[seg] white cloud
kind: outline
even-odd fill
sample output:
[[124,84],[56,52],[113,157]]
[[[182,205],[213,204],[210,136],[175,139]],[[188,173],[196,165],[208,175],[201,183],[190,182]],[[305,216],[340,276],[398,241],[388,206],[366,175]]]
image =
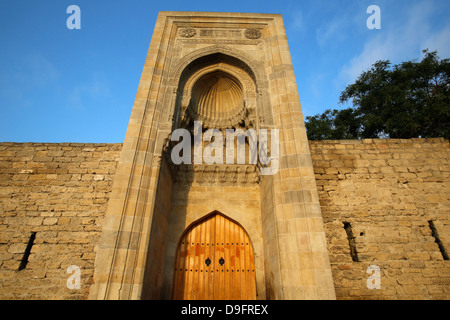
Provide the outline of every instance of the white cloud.
[[18,55],[6,62],[0,75],[0,99],[7,108],[28,108],[38,104],[39,101],[35,101],[33,97],[36,93],[42,91],[46,88],[55,88],[60,75],[60,73],[51,61],[40,53],[30,53],[23,55]]
[[32,86],[41,87],[50,84],[59,77],[59,73],[55,66],[50,62],[47,58],[40,54],[29,54],[22,58],[19,64],[21,69],[15,74],[14,73],[14,78],[20,82],[25,83]]
[[295,30],[300,31],[304,31],[305,29],[305,21],[304,16],[302,12],[297,10],[291,16],[291,25]]
[[428,49],[431,51],[438,51],[438,55],[442,58],[450,58],[450,25],[448,25],[442,29],[442,30],[435,34],[430,36],[423,44],[422,49]]
[[316,39],[318,43],[321,47],[328,46],[333,43],[336,44],[340,43],[346,38],[348,34],[348,30],[351,25],[349,22],[348,16],[342,13],[343,14],[337,14],[335,18],[329,20],[316,30]]
[[110,97],[110,91],[105,78],[99,73],[93,73],[91,80],[82,84],[75,86],[72,90],[68,97],[68,102],[71,107],[78,109],[84,109],[88,106],[92,104],[93,101],[97,102],[102,99]]
[[399,63],[403,61],[414,59],[420,59],[422,49],[427,48],[431,50],[438,50],[441,57],[448,55],[450,46],[449,43],[450,25],[445,26],[440,30],[434,31],[432,27],[433,15],[439,8],[433,7],[433,3],[424,1],[416,4],[403,7],[395,12],[386,12],[382,7],[382,25],[381,30],[374,30],[369,32],[370,39],[365,43],[361,52],[350,60],[341,70],[339,77],[339,81],[346,83],[350,83],[354,82],[361,72],[367,70],[378,60],[389,60],[393,63]]
[[324,48],[328,48],[331,46],[340,46],[347,41],[352,38],[361,31],[363,23],[365,24],[364,18],[366,14],[366,8],[360,1],[348,0],[344,2],[338,2],[322,1],[322,7],[320,11],[320,15],[317,15],[318,20],[316,22],[318,26],[315,34],[317,43]]

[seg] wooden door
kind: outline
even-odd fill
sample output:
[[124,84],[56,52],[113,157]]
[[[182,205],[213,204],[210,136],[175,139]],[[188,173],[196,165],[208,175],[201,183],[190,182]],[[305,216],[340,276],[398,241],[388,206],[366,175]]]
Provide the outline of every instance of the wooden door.
[[186,229],[181,238],[178,245],[175,264],[173,298],[179,300],[223,300],[256,299],[256,283],[253,247],[247,234],[241,226],[219,213],[213,213]]

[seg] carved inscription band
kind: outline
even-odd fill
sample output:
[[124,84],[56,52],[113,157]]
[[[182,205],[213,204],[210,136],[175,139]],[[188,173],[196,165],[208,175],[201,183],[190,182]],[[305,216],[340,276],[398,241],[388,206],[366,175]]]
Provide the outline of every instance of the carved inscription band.
[[[239,38],[243,36],[241,30],[226,30],[204,29],[200,29],[200,37],[215,37],[220,38],[218,37],[233,38]],[[184,27],[179,30],[179,36],[185,38],[191,38],[197,35],[197,30],[191,27]],[[251,28],[244,31],[244,36],[249,39],[257,39],[261,38],[261,32],[259,29]]]

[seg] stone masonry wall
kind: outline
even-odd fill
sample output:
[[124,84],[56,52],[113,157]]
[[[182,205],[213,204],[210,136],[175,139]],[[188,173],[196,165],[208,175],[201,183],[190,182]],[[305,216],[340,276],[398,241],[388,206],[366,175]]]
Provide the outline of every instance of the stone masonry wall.
[[[112,181],[122,145],[118,144],[40,143],[0,143],[0,299],[85,299],[92,281],[95,253],[94,249],[102,229],[102,223],[112,185]],[[79,266],[81,274],[81,289],[68,289],[67,281],[75,271],[66,274],[67,268],[72,265]],[[27,263],[22,270],[18,271],[32,233],[34,237]]]
[[[450,250],[450,148],[448,140],[440,139],[382,140],[369,139],[360,141],[311,141],[310,146],[329,249],[337,298],[342,299],[450,299],[450,261],[443,258]],[[367,268],[371,265],[379,266],[380,282],[374,280],[375,274]],[[379,289],[373,288],[379,283]],[[440,241],[441,249],[436,241]]]
[[[311,141],[310,146],[324,222],[337,299],[450,299],[450,261],[443,258],[450,250],[450,148],[448,140],[439,139],[383,140],[368,140],[358,141]],[[33,143],[0,143],[0,299],[86,299],[92,279],[96,244],[99,238],[115,171],[123,144]],[[70,274],[65,272],[71,264],[81,268],[81,289],[71,290],[66,287]],[[369,289],[366,282],[376,276],[366,272],[370,265],[378,266],[380,273],[379,289]],[[35,237],[25,269],[18,271],[32,233]]]

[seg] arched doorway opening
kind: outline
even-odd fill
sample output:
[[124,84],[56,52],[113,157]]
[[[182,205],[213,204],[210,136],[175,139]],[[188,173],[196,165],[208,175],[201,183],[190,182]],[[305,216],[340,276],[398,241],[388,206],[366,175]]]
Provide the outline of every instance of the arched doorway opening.
[[190,225],[181,236],[177,247],[174,276],[173,299],[180,300],[248,300],[256,299],[256,282],[253,246],[247,233],[241,225],[217,211],[214,211]]

